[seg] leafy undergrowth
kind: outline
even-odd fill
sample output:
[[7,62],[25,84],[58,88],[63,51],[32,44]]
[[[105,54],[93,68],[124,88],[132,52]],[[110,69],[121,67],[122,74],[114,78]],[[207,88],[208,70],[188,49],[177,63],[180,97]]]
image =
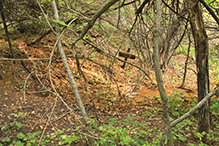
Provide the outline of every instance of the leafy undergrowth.
[[[17,49],[15,55],[15,59],[24,58],[28,59],[45,58],[44,60],[25,60],[22,65],[19,60],[1,62],[3,80],[0,80],[1,87],[0,88],[1,95],[0,100],[0,114],[1,118],[0,145],[87,145],[87,140],[86,133],[80,113],[75,101],[73,92],[69,85],[67,76],[60,58],[57,53],[52,58],[50,67],[48,58],[51,54],[51,49],[54,43],[53,37],[48,36],[34,47],[28,46],[23,42],[14,42],[14,47],[17,43]],[[89,115],[92,120],[91,124],[93,131],[92,135],[96,140],[96,145],[158,145],[164,126],[162,118],[162,106],[156,84],[154,70],[148,66],[151,80],[139,69],[127,64],[124,70],[120,67],[123,63],[104,56],[88,47],[83,50],[87,54],[91,54],[87,60],[83,58],[82,52],[78,51],[80,65],[88,84],[92,97],[89,98],[84,79],[82,74],[78,73],[77,63],[69,48],[68,42],[65,42],[64,48],[68,58],[68,62],[77,83],[82,100]],[[197,103],[196,88],[196,75],[189,69],[185,86],[190,89],[183,90],[178,88],[181,84],[183,75],[182,71],[186,57],[183,53],[173,57],[172,65],[168,67],[168,71],[163,74],[164,83],[166,91],[169,96],[170,111],[170,115],[173,120],[184,114]],[[172,129],[175,145],[204,145],[201,141],[203,133],[197,133],[197,114],[185,120]],[[211,106],[212,114],[212,131],[209,137],[213,146],[219,144],[219,133],[218,129],[219,113],[218,109],[219,103],[218,98],[213,98]],[[127,60],[136,65],[141,65],[141,60]],[[54,90],[50,84],[52,83],[63,101],[55,95]],[[195,61],[191,60],[189,64],[189,68],[195,68]],[[4,46],[6,42],[2,41]],[[96,106],[96,112],[94,106]]]
[[[108,118],[105,122],[107,123],[100,123],[93,121],[91,123],[96,139],[97,137],[96,145],[146,145],[159,145],[159,141],[160,139],[163,126],[162,117],[162,111],[161,107],[152,107],[148,109],[149,111],[144,113],[144,116],[139,116],[134,114],[125,116],[116,116],[116,118]],[[42,134],[44,130],[36,130],[32,131],[27,125],[28,121],[22,123],[18,122],[23,118],[26,119],[24,112],[18,112],[20,113],[14,114],[14,118],[12,122],[6,124],[1,127],[1,141],[0,145],[38,145],[40,142],[40,145],[79,145],[85,142],[86,136],[83,134],[84,130],[79,124],[78,126],[74,125],[71,130],[63,128],[62,130],[58,130],[54,133],[46,134]],[[172,130],[175,145],[206,145],[199,141],[202,139],[204,133],[197,133],[197,119],[195,114],[192,118],[187,119],[175,126]],[[219,99],[213,99],[213,103],[211,107],[212,115],[212,131],[209,137],[213,145],[218,145],[219,141],[218,120],[219,111],[218,113]],[[177,118],[182,115],[190,109],[194,105],[193,101],[192,103],[180,100],[175,99],[170,97],[170,113],[172,113],[171,117]],[[25,129],[28,129],[32,132],[24,132],[23,133],[21,129],[26,125]],[[175,94],[174,94],[170,96],[180,96]]]

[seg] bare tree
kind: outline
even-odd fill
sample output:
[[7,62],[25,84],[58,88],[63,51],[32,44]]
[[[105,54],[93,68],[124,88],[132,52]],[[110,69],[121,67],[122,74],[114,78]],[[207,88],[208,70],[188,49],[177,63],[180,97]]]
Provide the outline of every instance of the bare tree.
[[[163,82],[161,74],[161,71],[159,63],[159,58],[158,51],[159,47],[158,42],[160,34],[161,16],[162,7],[161,6],[161,0],[156,0],[155,3],[155,26],[153,34],[153,45],[154,43],[153,50],[153,57],[155,68],[156,78],[160,95],[162,100],[163,108],[163,115],[165,126],[166,127],[169,125],[170,121],[170,119],[168,109],[168,98],[164,88]],[[168,146],[173,146],[173,139],[172,135],[171,130],[170,130],[167,135],[168,142]]]
[[[91,132],[92,134],[92,130],[90,124],[89,125],[90,121],[89,118],[87,114],[84,106],[83,105],[75,80],[68,64],[66,56],[61,44],[60,35],[60,28],[58,23],[59,19],[58,11],[56,5],[55,0],[51,0],[51,3],[53,8],[55,20],[57,21],[56,24],[56,38],[58,42],[57,45],[59,51],[65,68],[65,70],[67,74],[70,81],[70,82],[72,89],[73,89],[77,104],[80,110],[87,129],[88,130],[87,134],[90,135]],[[94,145],[95,142],[93,138],[90,136],[88,136],[88,139],[90,143],[90,145]]]
[[160,145],[163,146],[164,144],[165,138],[169,130],[176,125],[181,122],[185,119],[190,117],[199,109],[207,102],[208,102],[213,95],[217,95],[219,90],[219,86],[217,84],[217,87],[209,93],[196,105],[186,113],[177,119],[173,121],[166,127],[165,128],[162,134],[161,140],[160,141]]

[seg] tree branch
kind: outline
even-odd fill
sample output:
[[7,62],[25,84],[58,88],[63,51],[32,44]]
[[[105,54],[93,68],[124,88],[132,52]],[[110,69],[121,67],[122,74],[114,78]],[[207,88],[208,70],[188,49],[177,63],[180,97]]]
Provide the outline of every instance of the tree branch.
[[164,3],[164,5],[168,7],[172,12],[186,20],[189,20],[183,16],[170,7],[164,0],[162,0],[162,3]]
[[176,125],[181,122],[185,119],[190,117],[191,116],[201,107],[214,95],[219,91],[219,86],[216,87],[216,88],[209,93],[195,106],[191,109],[190,110],[190,111],[186,113],[182,116],[175,120],[170,123],[169,126],[165,127],[164,132],[163,130],[162,136],[160,141],[160,145],[163,146],[164,144],[165,139],[167,134],[170,129]]
[[219,19],[216,14],[215,14],[213,10],[208,4],[208,3],[205,2],[205,0],[199,0],[203,5],[209,12],[215,20],[219,26]]
[[135,3],[137,0],[133,0],[133,1],[126,3],[123,4],[113,9],[116,10],[125,6]]
[[144,0],[144,1],[141,5],[137,10],[135,13],[136,15],[140,15],[138,14],[141,13],[145,5],[149,2],[151,1],[149,0]]
[[[59,21],[59,16],[55,0],[51,0],[51,4],[54,12],[54,16],[56,21],[55,24],[56,33],[57,47],[60,53],[60,55],[62,59],[63,64],[65,68],[65,71],[68,76],[72,89],[74,92],[75,97],[77,104],[79,108],[84,121],[86,125],[85,128],[86,126],[88,134],[89,136],[92,132],[92,130],[90,124],[90,120],[88,116],[84,106],[81,100],[81,99],[76,82],[71,71],[70,67],[69,67],[65,53],[61,44],[60,33],[60,27],[57,22]],[[88,138],[89,144],[93,146],[95,143],[95,141],[92,136],[90,136],[86,138]],[[49,72],[50,74],[50,69]]]
[[143,72],[148,78],[148,80],[149,78],[151,82],[152,81],[150,77],[145,71],[145,70],[140,67],[133,64],[129,62],[125,61],[124,60],[119,58],[115,56],[100,49],[96,46],[90,42],[86,40],[83,39],[83,41],[84,41],[93,47],[97,52],[105,55],[109,57],[112,57],[120,61],[131,65],[137,68]]
[[101,9],[93,16],[91,20],[89,20],[88,24],[87,24],[79,37],[75,40],[73,44],[74,44],[81,39],[82,39],[87,32],[94,24],[98,17],[99,18],[107,9],[118,1],[120,0],[112,0],[110,1],[105,5],[104,5],[102,9]]

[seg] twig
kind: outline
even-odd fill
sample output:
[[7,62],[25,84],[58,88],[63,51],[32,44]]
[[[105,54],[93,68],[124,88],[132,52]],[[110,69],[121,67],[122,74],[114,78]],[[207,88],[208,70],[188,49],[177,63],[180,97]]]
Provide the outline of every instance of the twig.
[[[78,131],[79,133],[93,138],[96,139],[105,140],[112,143],[116,143],[113,141],[102,138],[90,135],[89,134]],[[116,146],[116,145],[115,144],[115,146]]]
[[85,86],[87,91],[87,93],[93,104],[93,105],[95,112],[96,117],[98,121],[100,121],[97,113],[97,109],[94,101],[89,89],[88,83],[86,78],[82,70],[81,69],[78,58],[77,59],[77,54],[74,55],[76,55],[76,59],[77,67],[79,71],[79,73],[81,73],[83,77],[85,82]]
[[56,95],[56,97],[53,108],[52,109],[51,113],[47,121],[46,126],[45,126],[40,138],[38,146],[39,146],[44,135],[44,134],[49,122],[51,121],[51,117],[54,112],[54,108],[55,109],[58,97]]
[[46,112],[44,112],[44,113],[38,121],[32,126],[30,132],[29,130],[29,134],[35,127],[39,122],[40,120],[41,122],[41,120],[47,113],[50,109],[51,109],[52,105],[46,110]]
[[[15,75],[14,73],[14,78],[17,82],[20,86],[21,84],[15,76]],[[2,77],[2,79],[3,79],[3,78]]]
[[14,53],[10,39],[8,29],[6,24],[5,15],[4,11],[3,2],[0,2],[0,7],[1,11],[0,9],[1,16],[3,23],[3,25],[5,30],[6,36],[8,40],[8,43],[11,55],[10,53],[10,55],[13,59],[14,57]]
[[28,76],[25,81],[24,88],[24,92],[23,93],[24,97],[24,101],[26,101],[26,96],[25,95],[26,91],[27,81],[29,78],[34,72],[31,72]]
[[56,119],[56,121],[57,121],[63,118],[69,114],[70,114],[70,111],[68,112]]
[[219,19],[212,9],[205,0],[199,0],[203,5],[209,12],[215,20],[219,26]]
[[74,44],[77,44],[75,43],[82,39],[89,29],[93,26],[95,22],[107,9],[118,1],[120,0],[112,0],[110,1],[105,5],[104,5],[102,9],[101,9],[93,16],[91,20],[89,20],[88,24],[87,24],[79,37],[73,42],[72,46],[72,48]]
[[[41,40],[42,38],[43,40],[43,36],[44,37],[52,32],[51,28],[50,30],[47,31],[41,35],[41,36],[30,43],[27,44],[27,46],[30,46],[35,44]],[[72,23],[69,22],[73,21],[71,20],[72,19],[68,20],[64,23],[68,25]],[[74,19],[73,20],[75,21],[80,18],[78,17]],[[67,27],[65,26],[64,26],[63,30]],[[53,26],[53,28],[54,28],[54,27]]]
[[90,44],[98,53],[105,54],[107,56],[112,57],[122,62],[126,62],[126,63],[131,65],[137,68],[143,72],[150,80],[151,82],[151,78],[150,77],[142,68],[135,65],[129,62],[125,61],[124,60],[119,58],[115,56],[100,49],[95,45],[92,43],[88,41],[83,39],[86,43]]
[[16,59],[6,58],[0,57],[0,60],[3,61],[22,61],[31,60],[29,61],[36,60],[48,60],[51,58],[38,58],[24,59]]
[[149,0],[144,0],[144,1],[141,5],[137,10],[135,13],[137,15],[139,15],[142,11],[145,5],[149,2],[151,1]]
[[163,0],[162,1],[164,4],[166,6],[174,13],[179,16],[186,20],[188,20],[188,18],[185,18],[185,17],[181,15],[173,9]]
[[[11,61],[12,62],[12,67],[19,76],[20,78],[23,79],[19,72],[15,69],[13,61]],[[14,74],[15,75],[15,74]],[[15,77],[15,76],[14,77]]]
[[120,5],[117,7],[113,9],[116,10],[125,6],[135,3],[137,0],[134,0],[130,2],[124,3],[126,1],[124,0],[124,2]]
[[47,23],[52,31],[53,31],[54,34],[56,34],[56,33],[48,20],[46,15],[42,7],[41,8],[41,4],[40,4],[39,0],[36,0],[45,18]]

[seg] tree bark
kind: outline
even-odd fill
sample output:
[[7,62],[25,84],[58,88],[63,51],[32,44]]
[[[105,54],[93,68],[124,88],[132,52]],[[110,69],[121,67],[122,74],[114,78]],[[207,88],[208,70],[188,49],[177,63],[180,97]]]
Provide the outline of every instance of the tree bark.
[[[168,26],[167,33],[165,35],[165,39],[163,44],[161,44],[162,48],[162,50],[163,54],[161,55],[162,59],[162,63],[161,66],[163,70],[163,71],[167,69],[167,66],[172,56],[171,54],[175,51],[175,48],[178,43],[176,43],[176,38],[178,38],[177,35],[179,35],[180,31],[180,27],[182,24],[182,22],[187,13],[187,11],[188,10],[184,9],[180,12],[180,16],[179,17],[173,16],[173,18],[169,20],[169,24]],[[177,18],[174,18],[175,17]]]
[[[168,98],[165,91],[161,74],[161,71],[159,61],[159,57],[158,52],[159,46],[158,42],[160,34],[160,32],[159,28],[161,28],[161,23],[160,23],[162,18],[161,15],[161,9],[162,11],[161,4],[161,0],[157,0],[155,1],[156,9],[155,7],[156,12],[155,17],[155,26],[153,34],[153,58],[155,69],[156,78],[160,95],[162,100],[163,108],[163,115],[165,126],[166,127],[169,125],[170,121],[168,109]],[[167,141],[168,146],[173,146],[173,139],[172,134],[170,129],[169,132],[168,131],[167,135],[168,143]]]
[[[194,40],[196,56],[197,76],[198,76],[197,80],[198,90],[198,100],[199,102],[208,94],[209,90],[209,78],[208,49],[208,41],[204,25],[202,16],[201,7],[199,0],[188,0],[188,4],[190,21],[191,26]],[[198,129],[199,133],[206,132],[202,140],[205,143],[210,143],[207,139],[207,134],[211,133],[210,132],[210,99],[207,103],[206,101],[205,104],[200,108],[198,113],[199,117],[198,124]]]
[[11,54],[10,55],[13,59],[14,57],[14,53],[11,43],[8,31],[5,18],[4,10],[3,5],[3,1],[0,2],[0,7],[1,15],[4,27],[7,38],[10,51]]
[[[57,21],[56,24],[55,28],[56,30],[56,38],[58,41],[57,47],[60,53],[65,69],[66,72],[70,81],[71,86],[74,92],[75,98],[78,106],[83,117],[83,119],[85,123],[85,125],[88,131],[87,133],[89,136],[91,131],[92,132],[91,126],[89,125],[90,121],[87,114],[80,97],[80,95],[75,81],[73,75],[67,62],[67,59],[64,51],[61,44],[60,37],[60,27],[58,23],[59,19],[58,11],[56,5],[55,0],[51,0],[51,3],[53,8],[55,20]],[[95,143],[94,139],[92,137],[88,136],[88,138],[90,145],[94,145]]]

